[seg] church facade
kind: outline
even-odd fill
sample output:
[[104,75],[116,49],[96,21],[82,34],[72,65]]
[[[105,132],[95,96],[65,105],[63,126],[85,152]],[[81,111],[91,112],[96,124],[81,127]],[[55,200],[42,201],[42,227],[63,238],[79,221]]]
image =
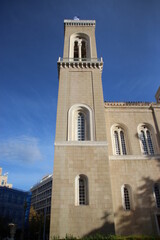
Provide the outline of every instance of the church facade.
[[56,129],[53,183],[52,193],[51,212],[50,237],[55,236],[65,237],[67,234],[80,237],[98,233],[105,234],[115,234],[122,235],[137,234],[158,235],[160,231],[160,133],[160,87],[156,94],[156,103],[122,102],[115,103],[111,102],[104,102],[101,77],[103,68],[103,60],[97,58],[95,35],[95,21],[91,20],[64,20],[64,47],[63,58],[58,59],[59,86]]

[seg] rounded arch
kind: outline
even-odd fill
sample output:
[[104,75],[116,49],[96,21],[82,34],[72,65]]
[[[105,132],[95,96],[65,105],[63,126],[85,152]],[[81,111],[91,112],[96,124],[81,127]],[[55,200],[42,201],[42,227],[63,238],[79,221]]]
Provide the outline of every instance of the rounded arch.
[[129,149],[129,145],[128,130],[127,126],[122,123],[116,123],[111,126],[111,132],[112,144],[113,154],[118,155],[126,155],[130,152]]
[[77,33],[73,33],[70,37],[69,54],[69,58],[72,60],[79,60],[79,59],[83,60],[90,59],[91,57],[91,43],[90,38],[87,34],[78,32]]
[[142,154],[147,155],[154,155],[156,151],[157,148],[156,145],[155,132],[153,126],[151,124],[143,122],[144,123],[140,123],[137,127],[138,136],[139,138],[140,146]]
[[88,182],[88,178],[87,176],[83,174],[80,174],[75,177],[75,204],[76,206],[83,205],[88,205],[89,203],[89,196],[88,192],[89,192]]
[[[93,129],[94,129],[93,111],[88,105],[82,104],[75,104],[69,109],[68,114],[68,141],[79,141],[83,140],[88,141],[93,141],[94,139],[94,133]],[[79,119],[79,115],[82,114],[84,119],[83,125],[83,129],[78,129]],[[82,130],[83,130],[83,139],[79,138],[78,137],[79,131]],[[82,125],[82,122],[81,123]],[[82,132],[81,133],[82,135]]]

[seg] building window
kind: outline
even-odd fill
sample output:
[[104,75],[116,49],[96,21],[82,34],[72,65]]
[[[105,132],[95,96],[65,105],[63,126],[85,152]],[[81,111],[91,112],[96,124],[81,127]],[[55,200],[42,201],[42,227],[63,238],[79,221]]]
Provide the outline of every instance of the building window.
[[85,116],[82,112],[78,112],[77,121],[77,140],[80,141],[84,141],[85,139]]
[[82,41],[81,52],[82,60],[86,60],[87,56],[86,47],[86,42],[84,41]]
[[68,114],[68,140],[71,141],[88,141],[93,140],[94,136],[93,138],[94,131],[93,133],[93,113],[91,109],[86,105],[80,104],[82,105],[75,104],[77,105],[72,106],[69,111]]
[[160,235],[160,214],[156,214],[156,223],[157,227],[158,235]]
[[154,192],[156,204],[157,208],[160,208],[160,187],[158,183],[155,183],[154,186]]
[[123,185],[121,190],[122,192],[122,200],[123,208],[128,211],[131,210],[131,189],[129,185]]
[[71,35],[70,40],[70,48],[69,57],[71,61],[86,61],[86,60],[91,58],[90,43],[90,39],[88,35],[83,33],[75,33]]
[[76,193],[75,194],[76,199],[75,200],[76,205],[88,205],[88,180],[87,176],[83,175],[80,175],[76,177],[75,190]]
[[113,129],[113,144],[114,154],[117,155],[125,155],[127,154],[126,147],[126,143],[125,139],[124,130],[119,126],[114,126]]
[[78,41],[75,41],[74,44],[74,60],[77,61],[78,61],[79,56],[79,52]]
[[147,126],[143,125],[139,127],[139,135],[141,150],[144,155],[154,155],[153,141],[152,140],[151,133]]

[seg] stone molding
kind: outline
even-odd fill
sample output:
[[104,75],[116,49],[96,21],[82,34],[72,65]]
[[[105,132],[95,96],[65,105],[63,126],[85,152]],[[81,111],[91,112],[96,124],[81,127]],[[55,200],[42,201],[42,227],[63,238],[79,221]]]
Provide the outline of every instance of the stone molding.
[[160,154],[156,154],[158,155],[111,155],[109,156],[109,160],[160,160]]
[[64,21],[64,25],[69,26],[77,26],[75,27],[80,26],[84,26],[82,27],[88,26],[86,27],[90,26],[93,27],[94,26],[95,28],[96,22],[95,20],[71,20],[65,19]]
[[98,147],[108,146],[108,142],[106,141],[57,141],[53,144],[56,146],[72,146],[70,147],[75,146],[79,146],[83,147],[84,145],[84,147],[89,146],[100,146]]
[[90,59],[89,61],[89,59],[85,61],[75,61],[68,59],[62,59],[60,57],[57,63],[58,65],[58,69],[63,68],[71,68],[88,69],[96,69],[96,68],[101,70],[102,72],[103,66],[103,61],[102,57],[99,61],[99,59]]
[[160,108],[160,104],[155,103],[151,102],[106,102],[105,100],[104,104],[105,108],[113,107],[117,108],[115,107],[134,107],[132,108],[136,107],[151,108],[153,107],[156,108]]

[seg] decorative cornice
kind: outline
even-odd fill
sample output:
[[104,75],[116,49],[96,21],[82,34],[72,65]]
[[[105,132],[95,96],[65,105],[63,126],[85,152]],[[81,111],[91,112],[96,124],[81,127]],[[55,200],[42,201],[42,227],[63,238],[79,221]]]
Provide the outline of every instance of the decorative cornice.
[[151,102],[106,102],[105,100],[104,104],[105,108],[113,107],[117,108],[115,107],[126,107],[124,108],[129,107],[141,107],[145,108],[143,107],[147,108],[158,107],[159,109],[160,105],[160,104],[155,103]]
[[64,25],[67,26],[88,26],[86,27],[90,26],[88,27],[93,26],[95,27],[96,23],[96,21],[94,20],[71,20],[65,19],[64,21]]
[[156,154],[158,155],[111,155],[109,156],[109,160],[160,160],[160,154]]
[[108,146],[108,142],[106,141],[57,141],[53,144],[56,146],[71,146],[69,147],[78,146],[84,147],[88,146],[86,147],[90,146],[92,147],[93,146],[103,147],[104,146]]
[[61,68],[70,68],[87,69],[99,69],[101,72],[103,68],[103,60],[102,58],[98,59],[99,58],[94,59],[90,58],[92,59],[87,59],[83,60],[83,59],[78,61],[74,61],[74,59],[70,59],[60,58],[60,56],[57,63],[58,67],[58,72],[60,69]]

